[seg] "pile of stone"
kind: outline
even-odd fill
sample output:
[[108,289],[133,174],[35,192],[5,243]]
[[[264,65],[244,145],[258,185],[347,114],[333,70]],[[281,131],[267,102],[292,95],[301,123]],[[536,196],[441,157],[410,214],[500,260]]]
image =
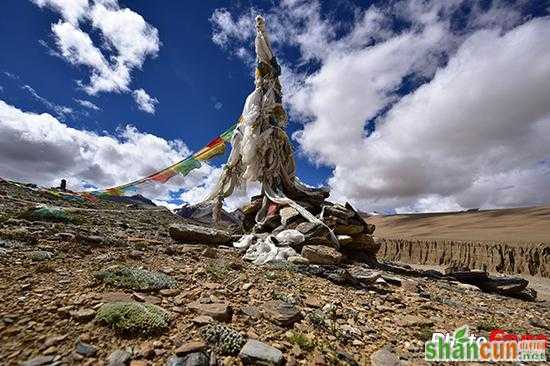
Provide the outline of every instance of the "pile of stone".
[[227,225],[217,228],[203,226],[204,221],[197,225],[188,224],[172,225],[169,231],[174,240],[185,243],[215,244],[220,245],[232,243],[247,254],[243,257],[258,264],[284,260],[301,264],[338,264],[347,260],[375,260],[380,244],[373,235],[376,226],[367,223],[359,213],[348,203],[344,205],[332,203],[326,200],[327,194],[319,194],[297,202],[320,220],[316,223],[312,223],[301,215],[297,209],[272,203],[268,205],[267,215],[261,223],[257,222],[257,215],[262,206],[263,196],[254,196],[250,203],[230,214],[232,218],[238,218],[240,228],[235,231],[235,226],[231,226],[232,232]]

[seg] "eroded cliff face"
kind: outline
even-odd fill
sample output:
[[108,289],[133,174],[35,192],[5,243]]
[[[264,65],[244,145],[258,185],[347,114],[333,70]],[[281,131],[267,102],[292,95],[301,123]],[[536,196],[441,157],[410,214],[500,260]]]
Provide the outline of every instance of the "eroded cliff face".
[[483,269],[494,272],[513,274],[523,274],[550,278],[550,244],[529,244],[507,243],[475,241],[437,240],[424,239],[420,240],[408,239],[379,238],[381,245],[377,258],[413,264],[442,265],[456,264],[470,267],[472,269]]

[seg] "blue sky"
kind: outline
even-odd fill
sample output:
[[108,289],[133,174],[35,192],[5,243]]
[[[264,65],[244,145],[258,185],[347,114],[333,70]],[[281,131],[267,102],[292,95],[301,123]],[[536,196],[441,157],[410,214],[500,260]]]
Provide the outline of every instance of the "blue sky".
[[[451,210],[473,207],[506,207],[550,202],[548,160],[550,153],[546,139],[550,101],[543,96],[548,90],[536,81],[550,75],[545,57],[550,58],[546,35],[550,3],[543,1],[405,1],[379,2],[357,1],[199,1],[33,0],[4,0],[0,14],[0,131],[5,131],[0,141],[0,177],[51,185],[64,176],[78,190],[89,184],[99,187],[124,183],[179,159],[202,146],[234,122],[240,114],[245,97],[253,90],[253,16],[264,14],[283,70],[285,105],[291,116],[289,131],[295,148],[299,176],[310,185],[330,185],[334,199],[349,200],[363,209],[393,211]],[[174,204],[185,200],[195,202],[210,189],[225,158],[219,158],[187,179],[178,179],[166,187],[147,187],[145,194]],[[90,80],[99,76],[102,83]],[[526,65],[538,66],[526,71]]]

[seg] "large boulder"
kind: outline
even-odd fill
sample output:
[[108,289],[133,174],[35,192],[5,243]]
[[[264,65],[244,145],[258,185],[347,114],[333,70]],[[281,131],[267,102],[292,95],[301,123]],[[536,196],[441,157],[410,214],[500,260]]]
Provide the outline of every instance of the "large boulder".
[[209,244],[227,244],[232,241],[232,237],[230,233],[226,231],[207,227],[189,224],[174,224],[169,227],[169,234],[175,241],[192,244],[192,243]]

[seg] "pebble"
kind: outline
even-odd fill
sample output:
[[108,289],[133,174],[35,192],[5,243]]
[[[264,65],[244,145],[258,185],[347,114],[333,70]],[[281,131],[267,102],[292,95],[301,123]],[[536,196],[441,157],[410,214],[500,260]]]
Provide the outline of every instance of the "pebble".
[[180,290],[175,288],[173,289],[164,289],[160,290],[160,293],[162,296],[171,297],[178,295],[180,292]]
[[143,342],[139,347],[139,355],[140,355],[144,358],[148,359],[153,357],[154,355],[154,347],[152,343],[153,342],[145,341],[147,342]]
[[196,302],[188,304],[188,308],[194,311],[199,314],[209,316],[216,320],[221,321],[231,321],[232,315],[232,308],[228,305],[224,303],[220,303],[204,304]]
[[327,246],[321,245],[307,245],[303,247],[301,255],[305,258],[309,260],[310,263],[315,264],[327,264],[331,265],[340,263],[343,257],[343,255],[335,249]]
[[140,259],[144,257],[144,252],[139,250],[133,250],[129,253],[129,257],[133,259]]
[[85,343],[79,341],[76,346],[75,351],[76,353],[85,357],[91,357],[95,356],[97,352],[97,348],[95,346]]
[[64,340],[68,337],[68,334],[64,334],[66,335],[54,336],[50,337],[46,339],[43,346],[46,348],[47,348],[60,342]]
[[307,296],[304,302],[305,305],[311,307],[318,308],[322,306],[322,302],[321,301],[318,297],[314,296]]
[[279,350],[271,346],[259,341],[253,339],[249,339],[241,350],[239,356],[243,361],[244,364],[256,364],[279,365],[283,365],[283,353]]
[[288,257],[287,261],[291,263],[299,265],[299,264],[304,265],[306,265],[310,263],[308,259],[300,255],[295,255],[297,256],[292,256]]
[[53,346],[51,346],[44,351],[43,352],[44,355],[51,355],[57,353],[57,347]]
[[132,298],[131,294],[126,293],[122,292],[108,292],[102,295],[102,302],[106,303],[113,302],[127,302],[132,300]]
[[146,295],[141,293],[137,293],[135,292],[131,295],[134,300],[141,302],[145,302],[146,300]]
[[80,335],[78,339],[80,340],[78,341],[85,342],[89,342],[91,339],[90,335],[88,333],[84,333]]
[[133,360],[131,361],[129,366],[146,366],[149,364],[146,361],[142,360]]
[[108,366],[125,366],[129,363],[131,358],[131,354],[129,352],[122,350],[116,350],[110,354],[108,361]]
[[246,291],[250,289],[253,285],[252,283],[245,283],[244,285],[243,283],[242,289]]
[[209,324],[214,322],[214,320],[211,316],[201,315],[192,319],[192,322],[196,324],[201,325]]

